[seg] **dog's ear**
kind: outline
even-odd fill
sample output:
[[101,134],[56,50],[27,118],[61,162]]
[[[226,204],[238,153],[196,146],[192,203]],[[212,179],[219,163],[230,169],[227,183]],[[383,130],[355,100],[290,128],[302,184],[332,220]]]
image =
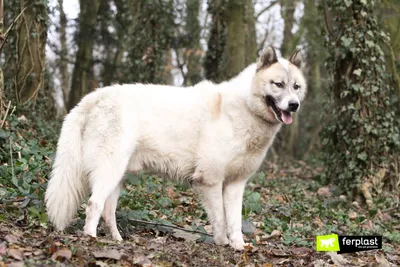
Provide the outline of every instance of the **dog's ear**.
[[289,62],[293,64],[299,68],[301,67],[302,61],[302,56],[300,52],[302,50],[298,49],[297,49],[294,54],[290,57]]
[[273,47],[271,46],[269,46],[265,48],[264,49],[261,54],[261,55],[257,64],[257,71],[258,71],[264,68],[268,67],[274,63],[275,63],[278,61],[276,53]]

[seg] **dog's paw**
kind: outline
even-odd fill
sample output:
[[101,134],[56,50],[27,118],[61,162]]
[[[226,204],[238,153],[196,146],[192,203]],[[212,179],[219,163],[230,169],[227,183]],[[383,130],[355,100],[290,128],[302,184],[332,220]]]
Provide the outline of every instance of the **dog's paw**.
[[233,250],[239,251],[243,251],[248,244],[249,243],[234,243],[230,242],[230,246],[233,248],[235,249]]
[[229,244],[229,240],[226,235],[223,235],[219,236],[214,236],[214,241],[216,245],[227,245]]
[[230,236],[230,243],[229,241],[230,246],[236,250],[240,251],[244,250],[246,245],[248,245],[249,244],[245,243],[241,232],[239,233],[240,232],[236,233],[235,233]]
[[96,231],[95,229],[93,232],[93,230],[85,226],[84,229],[83,234],[87,236],[89,236],[93,238],[97,238]]
[[113,240],[118,241],[123,241],[123,239],[119,233],[112,233],[112,236]]

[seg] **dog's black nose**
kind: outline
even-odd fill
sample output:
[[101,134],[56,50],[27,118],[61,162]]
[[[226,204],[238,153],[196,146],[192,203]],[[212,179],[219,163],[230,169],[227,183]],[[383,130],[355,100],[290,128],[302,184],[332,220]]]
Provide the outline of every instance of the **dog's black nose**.
[[296,112],[299,106],[299,103],[295,101],[290,101],[289,104],[289,111],[294,112]]

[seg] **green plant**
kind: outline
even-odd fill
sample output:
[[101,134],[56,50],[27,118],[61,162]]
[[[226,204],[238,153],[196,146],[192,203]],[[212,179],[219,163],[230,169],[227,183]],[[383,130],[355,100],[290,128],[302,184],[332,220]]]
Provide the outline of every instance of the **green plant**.
[[393,87],[386,72],[384,54],[381,48],[381,44],[388,41],[388,36],[380,28],[375,16],[374,9],[376,1],[356,0],[329,0],[325,2],[329,11],[331,21],[327,23],[327,46],[329,53],[326,66],[331,75],[331,94],[333,98],[333,104],[326,106],[328,123],[322,137],[325,152],[326,174],[327,180],[339,186],[344,190],[358,194],[362,193],[367,201],[371,201],[368,187],[372,184],[372,193],[379,195],[383,193],[383,188],[399,192],[399,174],[395,167],[400,163],[399,157],[400,143],[399,127],[395,119],[395,115],[389,96],[394,94]]

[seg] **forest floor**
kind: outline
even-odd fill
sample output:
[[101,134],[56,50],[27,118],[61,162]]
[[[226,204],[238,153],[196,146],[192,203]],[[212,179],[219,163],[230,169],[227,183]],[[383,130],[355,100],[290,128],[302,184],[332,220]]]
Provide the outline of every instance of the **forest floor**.
[[[273,164],[266,167],[265,172],[259,173],[250,180],[244,197],[244,234],[247,242],[252,243],[242,252],[238,252],[229,247],[217,246],[213,244],[206,216],[195,195],[187,184],[175,184],[148,175],[130,176],[126,188],[123,190],[117,215],[120,231],[125,240],[121,242],[112,241],[101,224],[98,239],[85,237],[81,233],[84,221],[84,204],[80,213],[67,232],[62,234],[54,232],[43,215],[43,209],[35,208],[35,201],[41,201],[31,196],[2,199],[0,203],[0,266],[113,266],[306,266],[400,266],[400,218],[399,197],[389,196],[375,203],[375,209],[367,210],[362,203],[348,201],[348,196],[338,194],[333,186],[323,186],[317,181],[322,169],[309,166],[302,161],[290,166],[280,166]],[[315,252],[315,236],[332,233],[347,235],[383,235],[383,249],[353,253],[338,254],[334,252]]]

